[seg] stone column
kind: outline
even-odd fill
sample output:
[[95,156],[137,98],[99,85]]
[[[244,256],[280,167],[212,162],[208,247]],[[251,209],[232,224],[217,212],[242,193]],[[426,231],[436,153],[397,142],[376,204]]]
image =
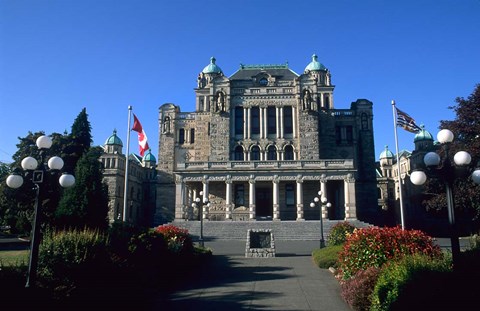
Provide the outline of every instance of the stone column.
[[320,98],[320,104],[322,108],[325,108],[324,103],[324,98],[323,93],[321,93],[319,94]]
[[293,105],[292,110],[292,119],[293,133],[292,133],[294,138],[298,137],[297,136],[297,110]]
[[297,221],[302,220],[304,220],[303,213],[304,215],[303,206],[303,183],[302,176],[300,175],[297,177],[296,184],[297,191],[296,196],[297,200],[296,204],[297,210]]
[[251,108],[247,108],[247,121],[245,125],[247,128],[247,139],[250,139],[251,137]]
[[259,112],[260,134],[260,139],[263,139],[265,137],[264,134],[264,108],[260,107],[259,108]]
[[280,181],[277,175],[276,174],[273,178],[273,220],[280,220],[279,201],[279,181]]
[[225,216],[226,220],[231,220],[232,218],[232,207],[233,209],[232,202],[232,181],[229,175],[227,178],[225,182],[226,186],[226,214]]
[[249,181],[249,219],[252,220],[256,219],[255,203],[255,180],[253,175],[251,175]]
[[247,118],[248,110],[247,108],[243,108],[244,112],[243,115],[244,121],[243,119],[244,125],[244,133],[243,138],[246,139],[248,138],[248,122],[249,122]]
[[208,176],[204,176],[204,178],[202,182],[203,186],[203,193],[202,198],[203,202],[201,202],[203,209],[203,219],[208,219],[208,207],[206,202],[205,204],[206,199],[208,202],[209,194],[209,185]]
[[276,107],[276,137],[277,139],[280,138],[280,107]]
[[283,111],[283,107],[280,107],[280,138],[284,138],[284,124]]
[[192,206],[193,201],[192,196],[192,189],[190,189],[185,183],[184,187],[185,197],[185,203],[187,207],[186,207],[188,211],[188,218],[189,220],[193,220],[194,218],[194,210]]
[[345,206],[345,220],[356,220],[357,218],[356,214],[355,193],[355,181],[352,175],[352,174],[349,173],[344,180],[344,184]]
[[180,220],[184,219],[185,215],[183,197],[182,198],[183,186],[184,186],[182,177],[180,176],[176,176],[175,185],[175,219]]

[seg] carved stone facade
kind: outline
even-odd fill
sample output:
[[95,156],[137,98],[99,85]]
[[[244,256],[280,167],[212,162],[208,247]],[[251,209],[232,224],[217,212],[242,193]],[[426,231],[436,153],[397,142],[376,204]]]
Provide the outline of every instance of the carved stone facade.
[[[332,206],[323,217],[330,219],[358,219],[371,221],[378,211],[377,206],[372,103],[364,99],[359,99],[351,104],[349,109],[335,109],[330,71],[320,64],[314,54],[312,61],[300,76],[285,65],[243,65],[229,77],[225,76],[213,58],[198,76],[198,86],[195,90],[196,98],[196,112],[181,112],[180,107],[171,103],[162,105],[159,110],[159,147],[156,198],[157,214],[165,214],[162,206],[171,212],[175,219],[194,220],[202,216],[207,220],[257,220],[261,219],[284,220],[318,220],[320,214],[319,207],[311,208],[310,203],[321,189]],[[197,197],[201,198],[201,203],[192,208]]]

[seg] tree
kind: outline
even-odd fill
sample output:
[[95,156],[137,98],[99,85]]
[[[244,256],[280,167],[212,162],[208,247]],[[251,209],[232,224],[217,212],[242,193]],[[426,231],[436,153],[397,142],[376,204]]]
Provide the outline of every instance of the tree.
[[102,167],[99,158],[104,149],[95,146],[82,156],[78,162],[75,170],[76,186],[66,190],[55,213],[57,227],[80,228],[89,227],[94,228],[105,229],[108,225],[107,217],[108,215],[108,191],[107,186],[103,182]]
[[[444,120],[440,121],[440,129],[446,128],[451,130],[455,135],[455,139],[450,148],[449,156],[452,158],[457,151],[462,150],[469,152],[472,157],[472,163],[479,165],[480,155],[480,84],[477,84],[472,94],[466,99],[462,97],[456,98],[456,105],[448,107],[456,112],[456,116],[454,120]],[[474,228],[478,231],[480,223],[480,195],[479,186],[475,185],[470,178],[458,178],[454,184],[454,198],[456,211],[456,216],[458,216],[474,222]],[[434,194],[424,201],[428,209],[439,212],[447,206],[444,187],[439,187],[438,183],[432,182],[426,183],[426,192]]]
[[91,126],[88,120],[88,115],[86,112],[86,108],[83,108],[82,110],[76,118],[71,128],[71,134],[67,137],[70,137],[64,149],[65,154],[64,155],[65,166],[64,171],[72,173],[75,169],[75,167],[79,159],[90,149],[92,141],[91,130]]

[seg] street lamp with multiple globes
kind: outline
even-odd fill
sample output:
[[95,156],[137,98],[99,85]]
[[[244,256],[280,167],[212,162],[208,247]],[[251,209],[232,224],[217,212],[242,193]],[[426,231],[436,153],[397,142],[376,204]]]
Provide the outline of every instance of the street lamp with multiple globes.
[[[192,205],[193,209],[198,207],[199,211],[200,223],[200,230],[199,243],[202,247],[204,246],[203,231],[203,214],[204,216],[203,210],[204,206],[210,207],[210,203],[207,198],[204,197],[203,200],[199,197],[197,197],[193,200],[195,201]],[[203,191],[199,191],[199,195],[203,197]]]
[[[464,151],[460,151],[455,154],[452,163],[449,157],[449,148],[454,139],[454,135],[449,129],[442,129],[437,135],[437,139],[444,149],[445,155],[443,161],[436,152],[428,152],[424,157],[425,170],[421,170],[417,169],[412,172],[410,178],[411,182],[416,185],[423,185],[427,179],[427,175],[438,179],[444,182],[446,192],[447,206],[450,229],[451,246],[453,263],[455,264],[460,252],[460,245],[455,223],[453,192],[453,182],[458,177],[467,177],[472,170],[470,166],[471,161],[471,157],[469,153]],[[475,184],[480,184],[480,169],[476,168],[470,176]]]
[[[44,135],[37,138],[36,144],[40,152],[40,162],[34,158],[29,156],[25,158],[21,161],[23,172],[19,169],[7,177],[6,182],[7,186],[15,189],[21,187],[24,181],[23,175],[30,180],[34,185],[36,192],[34,207],[34,217],[32,226],[32,230],[30,251],[28,271],[27,276],[26,287],[34,287],[36,282],[39,246],[41,237],[40,238],[41,217],[42,209],[43,193],[41,185],[46,184],[49,180],[50,175],[56,175],[63,168],[64,162],[60,157],[56,156],[49,157],[47,165],[45,163],[46,157],[45,153],[52,145],[52,141],[50,137]],[[67,188],[73,186],[75,182],[74,176],[69,174],[64,173],[59,176],[59,183],[62,187]]]
[[323,225],[323,217],[326,211],[326,208],[330,208],[331,207],[331,203],[327,202],[328,201],[326,197],[322,195],[322,191],[318,191],[318,196],[313,199],[314,202],[310,202],[310,207],[314,208],[316,204],[317,203],[322,202],[319,206],[320,212],[320,248],[324,248],[325,247],[325,243]]

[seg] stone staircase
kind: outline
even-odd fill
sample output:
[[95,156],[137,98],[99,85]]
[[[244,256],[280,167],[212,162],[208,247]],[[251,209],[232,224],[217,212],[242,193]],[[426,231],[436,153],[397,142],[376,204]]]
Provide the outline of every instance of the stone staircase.
[[[229,221],[209,221],[207,220],[203,222],[203,234],[204,240],[246,240],[248,229],[272,229],[275,240],[320,240],[320,221]],[[200,221],[190,221],[176,220],[170,224],[186,229],[194,238],[194,240],[198,240],[200,233]],[[344,220],[323,220],[324,238],[327,240],[331,228],[336,224]],[[354,219],[354,221],[348,221],[357,228],[367,227],[371,225]]]

